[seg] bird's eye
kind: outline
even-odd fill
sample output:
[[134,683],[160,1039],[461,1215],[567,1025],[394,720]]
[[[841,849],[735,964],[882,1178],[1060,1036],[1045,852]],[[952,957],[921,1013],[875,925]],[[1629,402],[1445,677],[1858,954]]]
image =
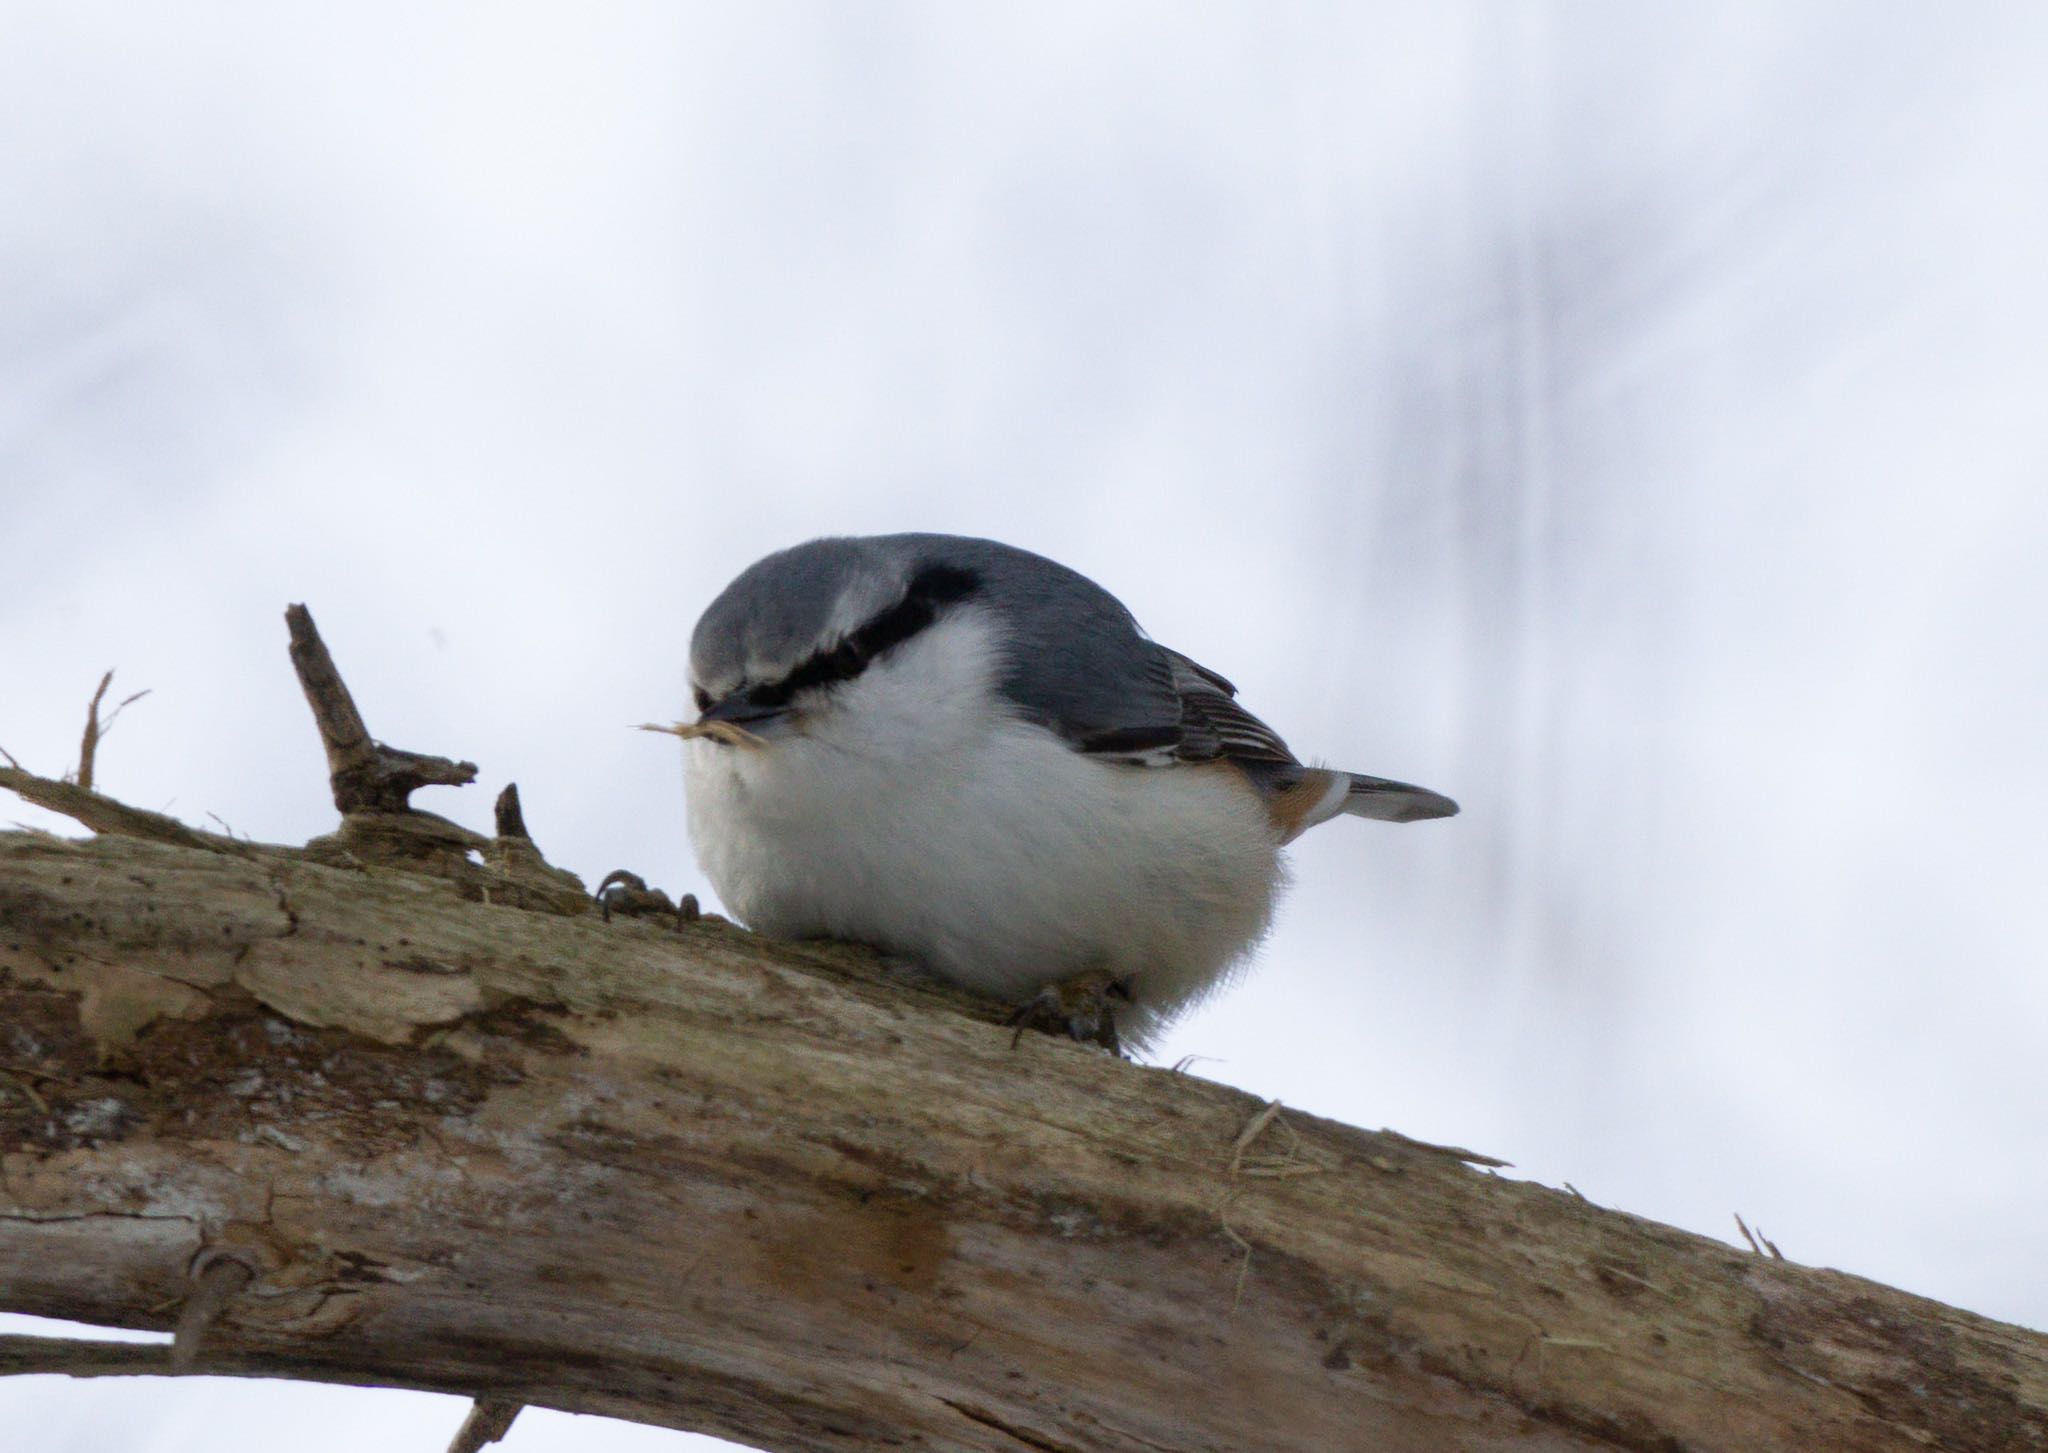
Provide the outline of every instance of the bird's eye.
[[696,706],[700,713],[709,710],[713,703],[713,698],[702,686],[693,688],[693,695]]

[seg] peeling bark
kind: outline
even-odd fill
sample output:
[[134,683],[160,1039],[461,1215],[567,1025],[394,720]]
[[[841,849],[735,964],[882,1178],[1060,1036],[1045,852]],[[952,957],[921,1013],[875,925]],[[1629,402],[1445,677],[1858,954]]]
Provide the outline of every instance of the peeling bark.
[[[104,823],[153,837],[0,836],[0,1309],[138,1328],[171,1329],[202,1283],[218,1306],[186,1344],[194,1371],[423,1388],[689,1428],[776,1450],[1847,1449],[2048,1450],[2048,1339],[1847,1276],[1773,1260],[1491,1174],[1462,1154],[1267,1107],[1234,1090],[1032,1035],[1013,1050],[998,1009],[889,977],[856,950],[769,944],[716,919],[600,917],[524,858],[411,871],[352,854],[342,833],[314,854],[166,832],[90,805]],[[169,1372],[173,1349],[0,1337],[0,1371]],[[502,886],[528,872],[531,899]]]

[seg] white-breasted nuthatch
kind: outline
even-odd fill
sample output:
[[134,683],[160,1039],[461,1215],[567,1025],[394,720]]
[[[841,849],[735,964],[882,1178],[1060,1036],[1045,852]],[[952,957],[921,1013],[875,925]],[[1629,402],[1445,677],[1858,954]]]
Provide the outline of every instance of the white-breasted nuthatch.
[[[1275,732],[1240,706],[1228,680],[1144,636],[1126,607],[1091,580],[1050,560],[997,542],[929,533],[815,540],[766,557],[735,578],[696,624],[689,657],[698,721],[683,726],[690,832],[703,869],[730,911],[753,929],[778,938],[830,937],[867,943],[985,995],[1031,1008],[1038,1022],[1115,1044],[1100,997],[1111,986],[1131,1002],[1117,1012],[1127,1039],[1142,1045],[1174,1015],[1226,981],[1265,931],[1283,876],[1279,848],[1339,813],[1402,822],[1455,814],[1450,798],[1404,783],[1303,765]],[[1077,1008],[1065,988],[1093,985],[1092,1004]]]

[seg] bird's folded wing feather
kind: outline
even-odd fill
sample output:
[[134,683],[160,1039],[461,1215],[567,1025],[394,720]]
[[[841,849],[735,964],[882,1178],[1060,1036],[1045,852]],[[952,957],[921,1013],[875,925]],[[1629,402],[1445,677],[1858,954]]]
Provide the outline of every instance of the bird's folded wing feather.
[[1299,765],[1279,735],[1234,700],[1234,688],[1227,680],[1176,652],[1147,641],[1145,657],[1122,681],[1097,680],[1094,719],[1085,726],[1061,718],[1047,722],[1083,754],[1147,765],[1233,760],[1247,765],[1290,766]]
[[[1096,758],[1149,766],[1226,761],[1234,763],[1269,801],[1280,802],[1296,791],[1315,791],[1314,815],[1297,823],[1294,830],[1337,812],[1402,822],[1456,813],[1451,799],[1410,784],[1304,766],[1275,731],[1237,702],[1235,688],[1225,677],[1147,638],[1121,604],[1079,577],[1055,614],[1036,609],[1012,614],[1027,623],[1055,620],[1056,625],[1015,631],[1001,689],[1019,714],[1057,733],[1076,751]],[[1339,777],[1347,790],[1332,801],[1326,795]]]
[[1235,688],[1229,681],[1177,652],[1160,648],[1173,690],[1179,699],[1181,736],[1174,753],[1182,761],[1204,761],[1224,758],[1247,763],[1295,764],[1296,758],[1276,732],[1235,700]]
[[1222,676],[1148,638],[1120,602],[1087,579],[1064,571],[1049,584],[1042,569],[1025,578],[1006,571],[1001,557],[976,561],[984,576],[984,592],[1003,601],[1007,665],[999,686],[1017,712],[1057,733],[1076,750],[1087,755],[1150,765],[1233,760],[1255,769],[1286,769],[1300,766],[1281,737],[1235,701],[1235,688]]

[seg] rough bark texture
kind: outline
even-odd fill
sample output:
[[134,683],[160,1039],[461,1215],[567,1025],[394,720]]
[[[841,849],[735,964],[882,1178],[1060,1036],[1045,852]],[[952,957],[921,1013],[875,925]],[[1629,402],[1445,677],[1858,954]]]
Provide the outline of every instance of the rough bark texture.
[[[364,865],[330,839],[325,859],[202,836],[77,840],[0,833],[0,1309],[140,1328],[171,1328],[201,1285],[225,1306],[188,1340],[193,1370],[427,1388],[697,1429],[775,1450],[1730,1449],[2048,1449],[2048,1339],[1843,1275],[1757,1256],[1477,1169],[1461,1154],[1278,1110],[1223,1087],[1032,1035],[1015,1048],[995,1013],[885,976],[861,953],[770,945],[718,920],[603,920],[557,896],[495,893],[485,878]],[[168,1371],[169,1349],[0,1337],[0,1370]]]

